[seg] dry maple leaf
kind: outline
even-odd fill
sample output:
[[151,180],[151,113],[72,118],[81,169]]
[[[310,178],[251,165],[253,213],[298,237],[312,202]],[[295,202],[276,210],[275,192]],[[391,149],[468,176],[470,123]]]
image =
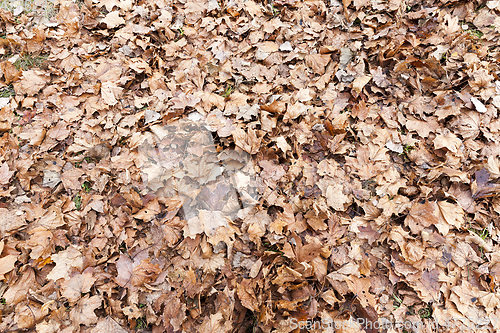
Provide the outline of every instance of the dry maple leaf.
[[65,250],[52,255],[51,258],[56,264],[56,265],[47,276],[47,278],[56,281],[62,278],[66,280],[70,278],[70,274],[74,269],[81,270],[83,266],[83,256],[81,252],[76,248],[74,246],[70,246]]
[[60,121],[57,125],[51,128],[47,133],[48,136],[56,140],[61,141],[65,139],[71,132],[71,131],[67,129],[67,125],[64,121]]
[[128,331],[123,328],[114,320],[111,317],[107,316],[109,317],[101,318],[99,319],[96,325],[91,331],[91,333],[104,333],[102,332],[111,333],[128,333]]
[[[459,229],[461,228],[465,221],[465,215],[463,209],[457,204],[453,204],[446,201],[438,201],[437,204],[439,212],[438,211],[438,216],[440,220],[440,223],[436,224],[437,229],[445,236],[446,236],[449,230],[449,225]],[[443,225],[444,222],[448,225]]]
[[153,282],[161,271],[160,265],[151,263],[148,257],[147,251],[142,251],[133,260],[128,256],[120,253],[120,258],[116,263],[118,275],[115,280],[120,286],[135,289],[135,287],[141,286],[147,283]]
[[351,292],[358,297],[362,306],[365,307],[371,306],[375,308],[377,304],[373,295],[369,291],[371,283],[369,278],[359,278],[352,275],[347,275],[349,276],[344,276],[345,281],[347,284]]
[[18,256],[18,255],[9,254],[1,258],[0,259],[0,280],[4,280],[4,274],[5,274],[11,271],[15,268],[15,264],[17,260]]
[[21,211],[17,211],[11,210],[4,208],[0,208],[0,239],[7,235],[9,233],[26,225],[26,222],[24,216]]
[[10,180],[15,171],[10,171],[7,162],[4,162],[0,168],[0,185],[5,185],[10,183]]
[[436,302],[439,298],[441,285],[439,279],[439,272],[437,269],[429,270],[422,271],[421,278],[415,280],[413,287],[419,294],[419,295],[424,302],[432,302],[430,301]]
[[112,29],[116,27],[125,23],[125,20],[121,17],[120,16],[120,12],[118,11],[115,11],[108,13],[104,19],[101,21],[107,24],[108,29]]
[[446,129],[445,131],[444,129],[443,134],[438,134],[434,140],[434,145],[435,149],[447,148],[450,152],[457,153],[459,149],[462,144],[462,141],[454,134],[450,131]]
[[475,181],[471,184],[472,198],[477,199],[490,197],[498,195],[500,191],[500,184],[490,183],[489,180],[490,175],[485,167],[480,170],[475,172]]
[[255,284],[254,280],[250,279],[243,279],[242,282],[237,285],[237,294],[243,306],[252,311],[256,311],[259,307],[259,303],[255,295],[255,291],[254,290]]
[[326,194],[325,194],[327,201],[328,205],[337,211],[345,211],[347,204],[351,202],[351,198],[343,193],[344,186],[340,184],[335,184],[333,185],[329,185],[326,190]]
[[82,182],[80,182],[80,178],[84,173],[81,169],[73,168],[73,167],[68,170],[65,171],[60,177],[61,180],[66,190],[67,189],[78,190],[82,187]]
[[468,263],[474,262],[481,263],[482,259],[478,257],[476,253],[472,247],[468,244],[464,242],[458,242],[452,251],[452,258],[455,263],[460,267],[465,267]]
[[405,224],[409,226],[413,234],[417,234],[424,228],[437,224],[439,222],[438,218],[434,213],[436,205],[434,202],[426,201],[423,203],[417,203],[412,206],[409,213],[405,220]]
[[33,96],[37,94],[46,84],[48,79],[44,72],[30,69],[31,70],[24,71],[20,80],[14,83],[14,87],[15,91],[29,96]]
[[39,321],[46,316],[49,310],[40,306],[34,302],[29,302],[31,303],[21,305],[16,307],[15,316],[15,321],[19,329],[27,329],[32,327]]
[[74,325],[85,325],[89,326],[97,322],[98,319],[94,311],[96,309],[100,307],[102,303],[102,298],[98,295],[90,296],[86,295],[81,299],[80,299],[76,306],[72,308],[70,314],[70,318]]
[[352,89],[359,94],[367,83],[373,78],[370,76],[365,75],[355,79],[352,83]]
[[28,293],[31,288],[35,289],[39,287],[39,286],[35,278],[35,274],[34,270],[30,267],[22,273],[22,275],[14,282],[10,281],[8,288],[2,296],[5,300],[7,304],[14,305],[26,299]]
[[92,276],[92,271],[86,271],[82,274],[77,274],[73,276],[68,280],[63,281],[61,284],[61,296],[65,297],[68,301],[72,304],[78,301],[83,293],[89,293],[90,289],[96,280],[96,278]]
[[309,54],[311,55],[306,55],[305,59],[306,65],[312,69],[314,73],[322,75],[325,73],[325,68],[328,64],[331,58],[329,54]]
[[157,303],[164,304],[164,310],[162,318],[165,325],[172,325],[175,331],[179,331],[182,324],[187,318],[186,313],[187,308],[185,303],[181,301],[177,291],[171,291],[165,293],[158,299]]
[[232,131],[232,135],[235,141],[235,144],[240,148],[250,154],[254,154],[258,152],[262,139],[257,137],[257,134],[255,130],[248,128],[248,135],[242,128],[237,128]]
[[18,81],[21,76],[22,72],[22,71],[18,70],[10,61],[6,60],[1,62],[0,63],[0,69],[5,79],[5,84],[10,84],[10,83]]

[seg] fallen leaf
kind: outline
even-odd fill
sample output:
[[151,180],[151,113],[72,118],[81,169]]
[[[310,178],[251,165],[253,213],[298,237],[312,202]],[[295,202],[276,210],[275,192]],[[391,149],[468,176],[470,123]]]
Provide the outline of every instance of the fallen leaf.
[[8,165],[5,161],[0,168],[0,185],[5,185],[10,183],[10,180],[15,171],[10,171]]
[[87,325],[87,326],[97,323],[98,319],[94,311],[96,309],[100,307],[102,303],[102,298],[98,295],[90,296],[86,295],[81,299],[80,299],[75,307],[71,309],[70,314],[70,318],[74,324],[79,325]]
[[111,11],[113,12],[109,12],[103,20],[102,22],[104,22],[110,30],[111,29],[116,28],[116,27],[125,23],[125,20],[121,17],[120,16],[120,12],[118,11]]

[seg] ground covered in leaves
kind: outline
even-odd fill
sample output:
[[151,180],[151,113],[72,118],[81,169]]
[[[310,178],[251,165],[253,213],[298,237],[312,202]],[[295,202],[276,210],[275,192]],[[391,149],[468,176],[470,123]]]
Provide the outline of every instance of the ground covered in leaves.
[[500,121],[498,117],[500,106],[500,1],[394,0],[296,1],[137,0],[71,1],[26,1],[0,11],[0,332],[74,333],[79,332],[294,332],[301,331],[376,332],[408,332],[463,331],[462,324],[477,333],[500,329],[500,183]]

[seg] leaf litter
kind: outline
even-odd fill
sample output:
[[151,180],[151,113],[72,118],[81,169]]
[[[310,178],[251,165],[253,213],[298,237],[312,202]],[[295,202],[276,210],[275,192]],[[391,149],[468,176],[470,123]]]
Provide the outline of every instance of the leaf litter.
[[306,331],[319,331],[313,324],[333,322],[348,331],[383,332],[375,322],[403,332],[402,322],[427,332],[467,327],[474,331],[497,330],[500,311],[499,201],[500,151],[499,1],[253,1],[117,1],[51,1],[51,15],[43,15],[44,0],[14,10],[0,9],[0,238],[0,332],[178,332],[295,332],[301,324]]

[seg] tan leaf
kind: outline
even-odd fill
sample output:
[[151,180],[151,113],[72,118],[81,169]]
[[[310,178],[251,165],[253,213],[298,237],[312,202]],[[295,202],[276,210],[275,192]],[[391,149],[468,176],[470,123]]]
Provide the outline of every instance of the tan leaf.
[[283,167],[275,162],[267,160],[263,160],[259,162],[259,166],[263,168],[262,172],[261,173],[261,177],[266,180],[267,179],[274,180],[272,181],[277,181],[281,179],[286,173]]
[[19,329],[27,329],[33,327],[37,321],[41,320],[48,313],[48,309],[44,309],[34,302],[30,302],[30,303],[17,306],[15,312],[15,320]]
[[434,140],[434,145],[435,149],[447,148],[450,152],[457,153],[459,148],[462,144],[462,141],[454,134],[448,130],[444,130],[444,134],[438,134]]
[[29,232],[30,236],[26,243],[26,248],[31,249],[30,256],[31,259],[46,258],[50,255],[52,250],[51,245],[51,240],[53,237],[53,233],[42,227],[38,227],[33,229]]
[[49,207],[49,208],[43,216],[36,222],[36,226],[44,227],[49,230],[54,229],[55,229],[66,224],[66,223],[63,218],[62,211],[61,213],[61,208],[54,205]]
[[473,262],[477,262],[479,263],[483,261],[478,257],[476,253],[470,245],[464,242],[460,242],[452,249],[452,260],[460,267],[464,267],[468,264]]
[[223,212],[217,211],[199,210],[199,219],[203,227],[205,234],[209,237],[214,236],[218,228],[223,227],[229,227],[228,222]]
[[14,255],[10,254],[6,256],[1,258],[0,259],[0,280],[4,280],[3,275],[11,271],[15,268],[15,262],[17,261],[18,255]]
[[139,263],[140,262],[135,263],[131,260],[129,256],[120,253],[120,257],[116,264],[118,275],[115,280],[117,284],[123,287],[129,286],[131,283],[131,279],[133,272],[134,267],[138,265]]
[[0,168],[0,185],[4,185],[9,184],[11,178],[15,171],[10,171],[7,162],[4,162]]
[[361,304],[364,307],[370,306],[375,307],[377,303],[373,295],[369,291],[371,283],[369,278],[359,278],[350,274],[349,276],[343,276],[349,288],[354,294],[358,296]]
[[489,293],[479,298],[479,302],[484,306],[487,313],[489,313],[493,312],[495,308],[500,308],[500,298],[494,293]]
[[459,229],[461,228],[465,221],[464,211],[459,205],[447,202],[448,201],[439,201],[437,203],[439,210],[439,216],[442,220],[451,225]]
[[67,124],[63,121],[60,121],[57,125],[51,128],[47,133],[48,136],[56,140],[61,141],[65,139],[70,133],[71,131],[66,128]]
[[20,81],[14,83],[14,87],[15,91],[22,94],[26,94],[29,96],[33,96],[39,92],[45,85],[48,79],[42,71],[35,70],[31,70],[24,71],[20,80]]
[[240,148],[250,154],[254,154],[258,152],[262,138],[257,138],[256,131],[248,127],[248,134],[242,128],[237,128],[232,131],[232,135],[235,141],[235,144]]
[[103,99],[104,102],[108,105],[113,106],[118,103],[118,100],[115,98],[120,95],[123,90],[123,88],[119,87],[114,83],[108,81],[101,83],[101,95]]
[[7,61],[0,62],[0,70],[3,74],[5,79],[5,84],[9,84],[13,82],[18,81],[21,76],[22,72],[22,71],[16,69],[16,68],[11,62],[6,60]]
[[72,246],[71,246],[64,250],[52,255],[51,258],[56,264],[56,265],[47,276],[47,279],[50,279],[56,281],[61,278],[64,278],[65,280],[69,279],[69,275],[74,269],[81,270],[83,266],[83,255],[79,250]]
[[439,128],[439,124],[434,117],[432,118],[428,117],[427,121],[412,120],[408,120],[405,125],[408,130],[411,131],[416,131],[419,136],[423,138],[428,138],[429,134],[434,132]]
[[85,272],[82,274],[77,274],[73,276],[68,280],[63,281],[61,284],[61,295],[66,298],[70,303],[74,303],[78,301],[83,293],[86,293],[90,291],[90,289],[96,280],[96,278],[92,276],[92,272]]
[[70,314],[70,318],[73,323],[77,325],[85,325],[89,326],[97,322],[98,319],[94,311],[96,309],[101,306],[102,301],[100,295],[95,295],[90,297],[87,295],[81,299],[75,307],[71,310]]
[[489,173],[491,178],[493,179],[500,178],[500,159],[497,157],[493,156],[489,156],[487,162],[485,166],[486,169]]
[[72,166],[72,168],[66,171],[62,174],[60,178],[66,190],[67,189],[79,190],[81,187],[80,177],[83,175],[83,171],[81,169],[73,168]]
[[314,73],[322,75],[325,73],[325,68],[328,64],[330,60],[331,59],[330,54],[310,54],[305,56],[306,66],[307,66],[312,69]]
[[136,286],[141,286],[146,283],[150,283],[154,282],[158,275],[161,271],[159,264],[155,264],[151,263],[149,258],[148,258],[141,261],[140,264],[134,267],[132,276],[131,283]]
[[125,20],[119,16],[119,11],[114,11],[109,13],[108,13],[102,22],[106,23],[107,26],[109,30],[110,29],[114,28],[120,25],[125,23]]
[[254,280],[250,279],[244,279],[241,283],[237,285],[237,294],[243,306],[252,311],[256,311],[258,309],[259,303],[256,297],[254,289]]
[[26,225],[25,219],[23,214],[17,214],[18,212],[21,213],[20,211],[15,211],[4,208],[0,208],[0,238],[2,238],[11,231],[18,229]]
[[140,211],[133,215],[134,218],[143,220],[144,221],[149,221],[155,216],[161,212],[161,210],[157,199],[149,201],[147,205],[147,206],[140,210]]
[[2,296],[5,300],[7,304],[14,305],[26,299],[28,293],[31,287],[36,289],[38,287],[38,283],[36,282],[34,270],[30,266],[18,279],[15,283],[10,283],[6,291]]
[[346,211],[346,204],[351,202],[351,199],[343,193],[344,186],[340,184],[334,184],[327,187],[326,193],[326,197],[328,205],[337,211]]
[[91,330],[91,333],[104,333],[102,332],[111,333],[128,333],[128,331],[123,328],[114,320],[110,317],[109,316],[105,318],[100,318],[98,322],[95,327]]
[[352,83],[352,89],[358,93],[358,94],[361,93],[361,92],[364,87],[372,78],[371,76],[363,75],[365,76],[357,77]]
[[424,203],[417,203],[412,206],[408,215],[405,220],[405,223],[409,226],[413,233],[417,234],[424,228],[437,224],[439,222],[438,218],[434,213],[435,207],[435,203],[428,201]]

